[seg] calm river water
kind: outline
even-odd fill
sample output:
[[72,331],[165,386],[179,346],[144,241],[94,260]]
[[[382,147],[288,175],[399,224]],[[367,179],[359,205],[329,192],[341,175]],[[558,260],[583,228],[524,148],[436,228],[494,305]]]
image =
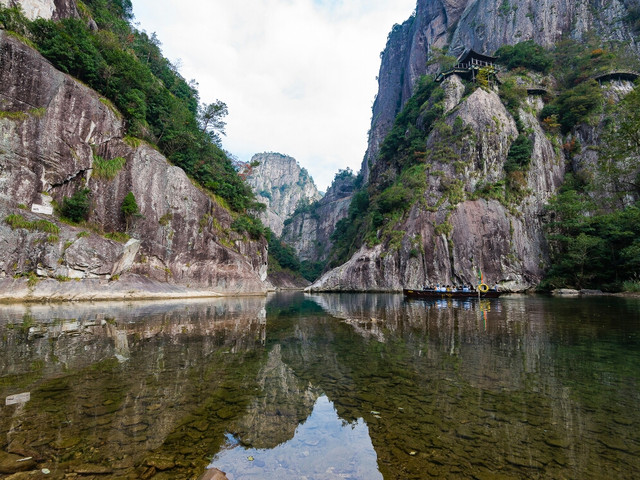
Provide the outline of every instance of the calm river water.
[[225,471],[229,479],[555,479],[631,479],[640,476],[640,300],[608,297],[575,299],[515,296],[488,301],[407,301],[400,295],[306,294],[292,293],[260,298],[237,298],[182,302],[67,304],[0,307],[0,477],[21,469],[41,472],[29,478],[197,478],[210,466]]

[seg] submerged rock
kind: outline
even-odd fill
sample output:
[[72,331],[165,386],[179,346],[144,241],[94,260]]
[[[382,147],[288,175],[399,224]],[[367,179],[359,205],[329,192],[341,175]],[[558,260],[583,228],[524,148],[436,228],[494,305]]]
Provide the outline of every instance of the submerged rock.
[[557,296],[579,296],[580,294],[579,290],[564,288],[566,289],[556,289],[552,291],[552,295]]
[[0,450],[0,473],[9,474],[30,470],[36,467],[36,461],[30,457],[23,457]]
[[227,477],[225,473],[215,468],[212,468],[207,470],[197,479],[200,480],[227,480]]

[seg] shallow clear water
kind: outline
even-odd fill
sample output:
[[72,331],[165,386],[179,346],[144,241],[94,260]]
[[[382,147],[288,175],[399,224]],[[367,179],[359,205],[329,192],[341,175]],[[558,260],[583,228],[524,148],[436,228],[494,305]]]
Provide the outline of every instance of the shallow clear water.
[[227,472],[228,478],[387,479],[461,478],[486,479],[551,478],[583,479],[636,478],[640,467],[640,299],[509,297],[488,301],[407,301],[400,295],[306,295],[299,293],[263,297],[181,302],[119,303],[0,307],[0,470],[14,455],[33,458],[23,465],[52,471],[46,478],[62,478],[71,472],[86,478],[99,474],[111,478],[195,478],[212,466]]

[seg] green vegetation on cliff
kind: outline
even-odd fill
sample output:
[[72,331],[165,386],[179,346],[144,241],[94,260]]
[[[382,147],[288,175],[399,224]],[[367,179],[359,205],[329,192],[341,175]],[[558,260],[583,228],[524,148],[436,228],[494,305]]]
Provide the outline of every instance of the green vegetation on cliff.
[[390,241],[395,249],[399,246],[398,240],[399,234],[395,229],[396,225],[415,203],[421,199],[426,187],[426,164],[432,156],[445,157],[448,153],[445,148],[427,152],[427,139],[432,130],[450,128],[442,122],[444,92],[431,76],[422,76],[418,82],[414,94],[396,118],[394,125],[381,146],[378,160],[372,167],[372,181],[369,185],[362,187],[354,194],[347,217],[339,221],[332,236],[333,246],[329,264],[332,268],[346,262],[365,242],[371,245]]
[[[544,108],[537,117],[558,154],[565,156],[568,171],[582,168],[571,163],[572,156],[582,153],[578,133],[581,128],[608,129],[607,137],[594,140],[607,148],[598,147],[598,173],[592,178],[585,174],[579,187],[570,174],[562,191],[550,204],[548,210],[553,219],[548,234],[552,253],[550,270],[543,287],[569,286],[616,289],[638,282],[634,274],[640,268],[640,219],[637,200],[640,196],[640,175],[638,171],[640,108],[637,89],[616,107],[614,99],[607,97],[597,79],[600,75],[619,70],[638,69],[638,59],[630,56],[623,46],[612,43],[604,46],[598,38],[588,38],[582,43],[566,39],[549,51],[530,41],[502,48],[496,53],[504,68],[498,88],[502,102],[515,121],[519,135],[511,140],[503,168],[503,178],[491,184],[479,182],[475,192],[469,194],[464,185],[465,147],[474,137],[459,117],[445,123],[443,113],[444,90],[428,76],[421,78],[382,144],[376,162],[371,165],[370,183],[355,194],[347,217],[336,225],[330,266],[334,267],[344,263],[365,243],[371,246],[382,243],[387,251],[400,248],[405,234],[403,227],[409,213],[416,204],[428,211],[443,211],[445,222],[435,226],[436,233],[450,234],[451,225],[447,222],[451,211],[459,202],[480,197],[497,199],[515,215],[522,215],[522,203],[530,193],[527,176],[534,150],[534,130],[520,118],[521,112],[537,113],[527,98],[527,89],[533,87],[543,92]],[[455,176],[440,170],[437,166],[454,165]],[[488,86],[466,84],[465,97],[474,89]]]
[[293,277],[299,276],[311,282],[317,279],[320,275],[324,267],[324,262],[318,262],[300,261],[292,247],[277,238],[275,234],[269,230],[267,236],[269,243],[269,274],[277,273],[282,270],[288,270]]
[[[621,70],[638,69],[640,63],[622,46],[614,43],[605,46],[594,36],[581,43],[568,39],[561,42],[551,50],[545,50],[531,42],[500,48],[497,53],[500,61],[517,76],[525,76],[528,69],[550,74],[558,87],[554,95],[547,96],[539,120],[550,135],[561,134],[564,154],[569,165],[573,155],[580,153],[580,144],[574,130],[581,125],[606,129],[597,147],[598,160],[594,166],[570,166],[563,187],[547,206],[549,218],[547,233],[551,254],[549,271],[540,288],[545,289],[565,287],[613,290],[634,289],[640,285],[637,273],[640,267],[640,203],[640,171],[638,166],[640,119],[640,91],[636,88],[617,105],[612,98],[605,98],[603,89],[595,79],[600,75]],[[521,133],[511,146],[505,169],[509,175],[526,165],[531,154],[531,145],[527,145],[527,138]],[[515,85],[506,81],[501,87],[501,97],[512,114],[521,106],[518,100]]]
[[531,40],[523,42],[514,45],[505,45],[498,49],[495,53],[498,62],[509,69],[520,68],[520,67],[546,73],[549,71],[553,64],[553,59],[549,52],[545,49]]
[[203,186],[223,199],[232,210],[241,213],[249,213],[256,208],[256,200],[251,190],[237,174],[228,155],[219,144],[219,134],[224,126],[222,119],[226,113],[226,105],[219,100],[209,105],[201,105],[195,82],[187,82],[162,54],[158,39],[132,27],[132,8],[130,0],[87,0],[77,3],[81,19],[68,18],[57,22],[41,19],[29,21],[21,13],[19,8],[0,8],[0,26],[32,44],[58,69],[79,79],[111,101],[125,117],[129,136],[141,138],[154,145],[174,164],[184,169],[186,173]]
[[553,288],[567,286],[578,288],[597,288],[609,290],[638,290],[640,286],[640,175],[640,89],[636,88],[617,105],[610,108],[608,129],[603,139],[603,146],[599,151],[600,158],[595,172],[580,171],[578,175],[568,174],[563,188],[550,203],[548,209],[552,219],[548,229],[548,236],[551,248],[551,267],[541,288]]

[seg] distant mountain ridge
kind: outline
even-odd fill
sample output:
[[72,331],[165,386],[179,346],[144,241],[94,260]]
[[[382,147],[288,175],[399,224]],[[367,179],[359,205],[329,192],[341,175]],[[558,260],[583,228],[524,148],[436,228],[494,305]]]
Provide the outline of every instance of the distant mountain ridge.
[[295,211],[302,204],[310,204],[322,198],[307,170],[301,167],[295,158],[282,154],[273,152],[254,154],[247,168],[246,182],[250,185],[258,200],[267,206],[266,210],[261,216],[263,223],[267,226],[278,236],[282,234],[284,223]]

